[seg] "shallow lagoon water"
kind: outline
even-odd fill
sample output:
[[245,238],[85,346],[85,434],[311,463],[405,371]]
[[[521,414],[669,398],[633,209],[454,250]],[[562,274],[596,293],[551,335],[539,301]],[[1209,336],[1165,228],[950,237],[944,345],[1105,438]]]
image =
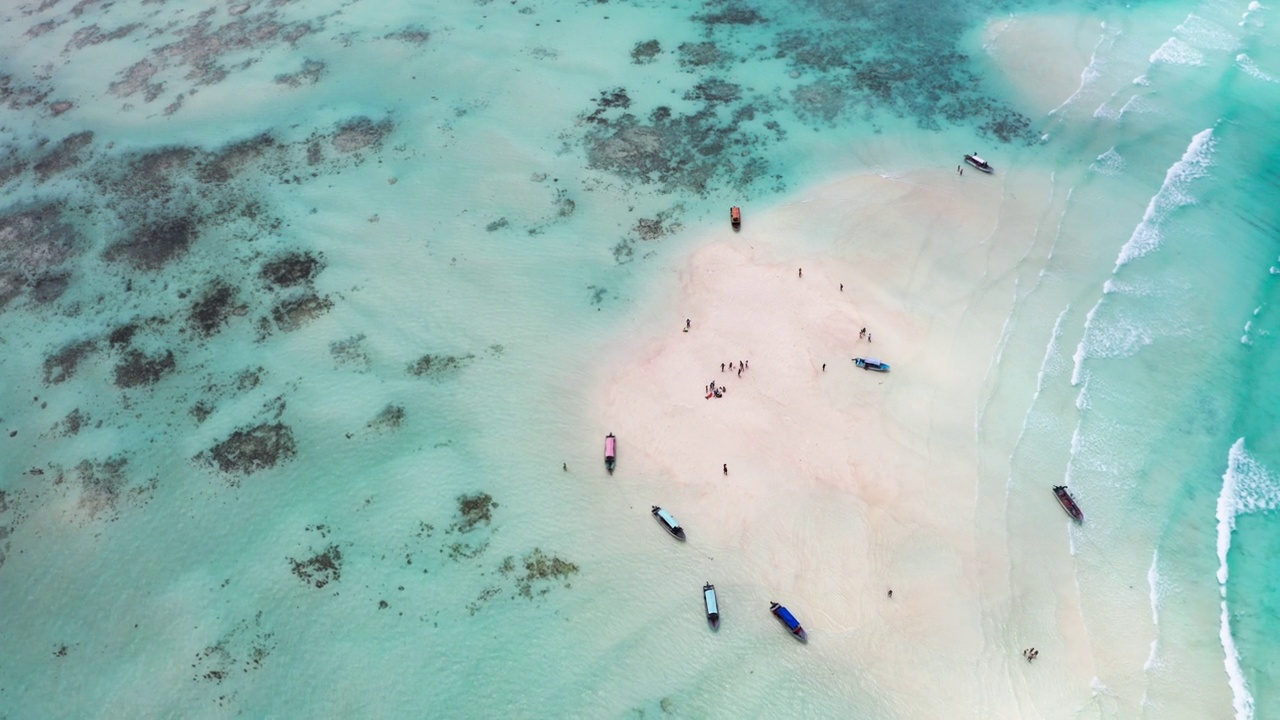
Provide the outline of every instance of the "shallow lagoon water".
[[[702,578],[716,554],[679,554],[653,529],[641,487],[604,478],[584,377],[611,340],[639,325],[664,272],[735,203],[754,208],[803,199],[806,188],[852,172],[902,173],[979,147],[1007,177],[1050,177],[1056,215],[1041,220],[1034,245],[1052,248],[1046,274],[1027,277],[991,380],[990,417],[1025,411],[1024,430],[1007,457],[993,459],[980,491],[1009,497],[1005,536],[1037,531],[1042,484],[1070,483],[1090,524],[1064,530],[1089,632],[1141,634],[1142,657],[1102,657],[1092,703],[1062,715],[1115,717],[1107,675],[1145,674],[1143,713],[1168,718],[1193,677],[1200,702],[1187,716],[1268,717],[1276,713],[1272,547],[1277,543],[1271,304],[1277,270],[1271,132],[1280,66],[1268,8],[1217,2],[1088,7],[1099,27],[1087,72],[1050,112],[998,72],[1000,53],[982,47],[987,23],[1037,14],[1032,7],[852,5],[476,4],[431,7],[253,3],[184,7],[169,3],[61,3],[6,10],[0,269],[4,467],[0,482],[0,591],[10,612],[0,669],[0,712],[10,717],[418,714],[430,716],[908,716],[910,706],[855,677],[830,678],[819,649],[781,643],[768,615],[744,613],[710,636],[679,576]],[[715,578],[728,614],[768,600],[745,571]],[[1042,609],[993,617],[997,641],[1043,622]],[[1029,584],[1040,559],[1012,554],[1006,576]],[[829,238],[790,239],[817,248]]]

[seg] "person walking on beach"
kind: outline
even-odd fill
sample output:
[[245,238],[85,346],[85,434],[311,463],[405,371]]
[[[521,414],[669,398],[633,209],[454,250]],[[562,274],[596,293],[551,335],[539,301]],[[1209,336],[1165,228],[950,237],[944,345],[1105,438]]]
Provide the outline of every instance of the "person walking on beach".
[[691,321],[690,319],[686,319],[686,330],[690,329],[691,325]]
[[866,329],[867,328],[863,327],[860,332],[860,333],[859,337],[862,338],[866,336]]
[[843,291],[843,282],[842,284],[841,282],[839,287],[841,292]]
[[744,367],[747,369],[749,369],[749,361],[744,361]]
[[737,372],[737,376],[740,378],[742,375],[743,371],[744,370],[740,367]]
[[727,476],[728,472],[727,468],[727,464],[726,462],[723,466],[723,474]]
[[721,371],[723,372],[725,369],[725,363],[722,362],[721,365]]
[[827,363],[823,363],[822,367],[822,371],[825,372],[826,364]]
[[869,343],[872,342],[872,336],[869,332],[866,337]]
[[799,268],[798,271],[798,277],[802,278],[803,274],[802,268]]

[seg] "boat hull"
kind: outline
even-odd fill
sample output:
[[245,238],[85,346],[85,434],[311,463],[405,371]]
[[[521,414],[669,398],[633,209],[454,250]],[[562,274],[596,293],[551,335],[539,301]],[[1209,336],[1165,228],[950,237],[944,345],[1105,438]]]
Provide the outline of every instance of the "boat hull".
[[964,159],[967,164],[976,169],[987,174],[993,174],[994,169],[991,165],[982,160],[969,155],[966,155]]
[[1055,486],[1053,489],[1056,497],[1064,510],[1076,523],[1083,523],[1083,513],[1068,491],[1066,486]]
[[651,513],[664,529],[673,537],[681,541],[686,541],[686,535],[684,530],[670,513],[657,506],[652,506]]
[[772,613],[786,626],[792,635],[802,641],[807,641],[807,634],[799,622],[790,612],[787,608],[775,602],[771,602],[770,608]]
[[856,366],[866,370],[880,372],[888,372],[890,369],[890,365],[871,358],[853,358]]
[[616,437],[611,433],[605,438],[605,465],[608,472],[612,473],[616,464]]
[[712,628],[717,628],[719,623],[718,601],[714,585],[708,582],[704,586],[703,593],[707,619]]

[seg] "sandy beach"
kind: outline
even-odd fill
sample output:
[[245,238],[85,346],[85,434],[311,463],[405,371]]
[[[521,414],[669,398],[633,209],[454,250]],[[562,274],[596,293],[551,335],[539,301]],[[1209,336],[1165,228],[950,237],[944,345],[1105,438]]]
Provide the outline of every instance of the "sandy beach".
[[[990,375],[1020,278],[1032,277],[1048,252],[1035,241],[1034,220],[1048,205],[1011,203],[1001,190],[1008,177],[955,176],[930,170],[893,178],[868,175],[846,178],[763,216],[747,211],[740,234],[726,229],[695,249],[657,301],[664,330],[618,350],[599,386],[601,422],[614,429],[625,444],[628,481],[671,510],[767,599],[789,602],[813,635],[808,651],[854,673],[926,718],[972,707],[973,717],[1052,716],[1051,706],[1073,707],[1088,697],[1092,672],[1083,625],[1071,612],[1076,592],[1071,572],[1044,574],[1034,595],[1047,605],[1029,612],[1039,637],[1024,638],[1008,621],[1009,607],[1022,601],[1008,558],[1003,475],[988,472],[996,487],[983,486],[981,460],[1015,439],[1022,411],[992,418]],[[1055,531],[1015,538],[1022,548],[1070,564],[1067,536]],[[877,357],[893,366],[888,374],[863,371],[851,362],[854,356]],[[1055,677],[1032,691],[1019,680],[1024,671]],[[1030,644],[1043,653],[1032,668],[1020,654]],[[726,389],[721,398],[705,398],[712,381]],[[1035,365],[1010,380],[1034,383]],[[1045,514],[1059,528],[1061,515]],[[1035,190],[1035,178],[1018,179]]]

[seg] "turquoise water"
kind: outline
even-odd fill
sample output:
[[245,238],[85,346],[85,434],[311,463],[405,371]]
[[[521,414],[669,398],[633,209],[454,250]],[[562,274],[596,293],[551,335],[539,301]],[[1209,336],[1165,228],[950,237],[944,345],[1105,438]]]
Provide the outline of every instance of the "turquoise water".
[[[985,55],[980,30],[988,20],[1034,15],[1031,5],[487,3],[449,5],[62,3],[6,9],[0,236],[1,441],[0,508],[0,717],[110,716],[912,717],[914,705],[838,668],[819,635],[807,646],[782,643],[769,616],[741,611],[770,600],[745,569],[715,564],[730,548],[680,553],[652,527],[642,482],[602,477],[589,378],[608,347],[651,323],[655,289],[730,203],[765,209],[842,174],[926,169],[974,144],[993,157],[1004,194],[1047,184],[1052,194],[1029,247],[975,428],[984,445],[977,503],[1001,521],[974,531],[1010,548],[999,581],[1041,601],[989,612],[983,627],[993,645],[1012,643],[1045,624],[1045,606],[1077,607],[1091,638],[1140,635],[1124,652],[1097,651],[1091,700],[1077,707],[1022,706],[1025,716],[1273,717],[1280,714],[1275,638],[1280,452],[1275,436],[1277,247],[1274,121],[1280,90],[1274,11],[1245,3],[1189,2],[1045,8],[1096,28],[1097,44],[1080,88],[1050,113],[1032,106]],[[1067,530],[1056,571],[1074,576],[1078,599],[1045,598],[1034,582],[1045,559],[1019,551],[1018,538],[1062,526],[1045,486],[1066,482],[1084,507],[1089,524]],[[698,583],[714,570],[728,622],[712,636],[697,609]],[[1117,698],[1107,689],[1138,677],[1142,698]],[[1000,434],[1009,416],[1024,418],[1016,438]],[[990,717],[990,708],[954,707],[956,715]]]

